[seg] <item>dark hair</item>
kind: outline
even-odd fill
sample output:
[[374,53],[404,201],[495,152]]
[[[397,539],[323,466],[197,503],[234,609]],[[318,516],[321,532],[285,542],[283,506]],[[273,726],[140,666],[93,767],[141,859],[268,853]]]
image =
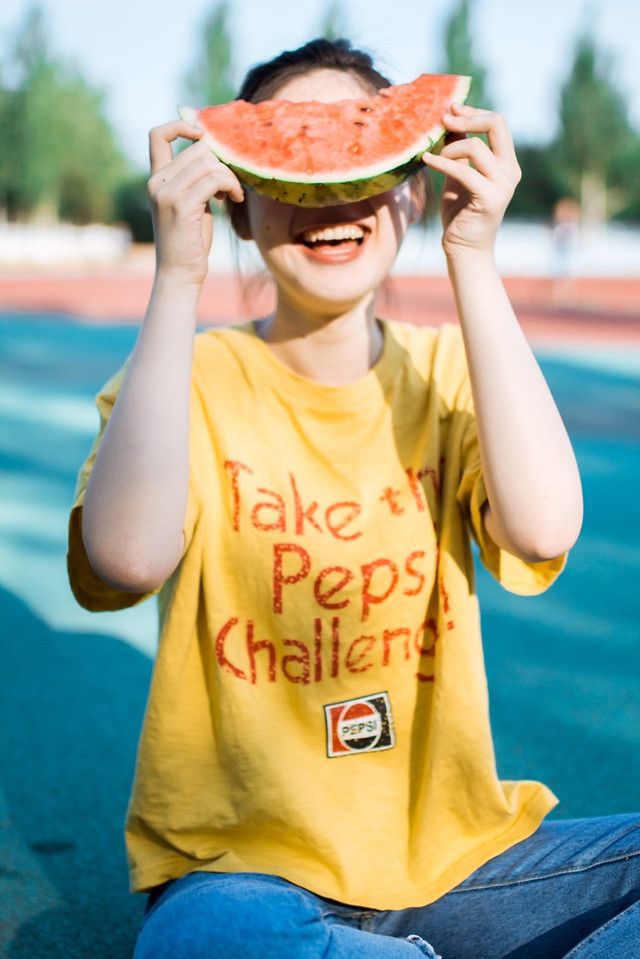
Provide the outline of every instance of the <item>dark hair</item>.
[[350,73],[370,89],[370,93],[374,94],[380,89],[391,85],[391,81],[376,70],[370,55],[352,47],[350,41],[345,39],[331,40],[320,38],[311,41],[296,50],[286,51],[269,61],[254,66],[247,74],[238,94],[238,98],[254,103],[272,98],[285,83],[316,70],[334,70]]

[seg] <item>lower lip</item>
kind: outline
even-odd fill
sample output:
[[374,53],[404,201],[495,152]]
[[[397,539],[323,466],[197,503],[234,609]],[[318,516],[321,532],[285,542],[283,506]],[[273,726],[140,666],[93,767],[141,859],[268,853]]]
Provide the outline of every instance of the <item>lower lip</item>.
[[350,262],[358,258],[362,253],[366,240],[359,243],[347,241],[338,245],[333,246],[329,244],[311,247],[301,244],[302,249],[306,256],[315,262],[330,264],[341,264],[346,262]]

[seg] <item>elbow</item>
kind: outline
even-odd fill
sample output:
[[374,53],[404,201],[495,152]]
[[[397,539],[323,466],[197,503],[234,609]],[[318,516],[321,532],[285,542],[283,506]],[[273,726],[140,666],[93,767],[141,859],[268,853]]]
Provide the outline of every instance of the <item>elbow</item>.
[[571,550],[578,540],[583,525],[583,501],[581,490],[558,507],[555,512],[551,510],[545,511],[532,534],[530,545],[532,552],[532,561],[539,562],[558,558]]
[[158,574],[154,569],[127,559],[126,557],[120,556],[114,559],[110,557],[106,558],[87,549],[87,556],[92,569],[99,578],[110,587],[120,592],[142,595],[150,594],[160,587],[167,577]]
[[582,526],[583,517],[582,500],[561,512],[544,511],[537,521],[530,517],[524,522],[525,517],[520,517],[509,525],[499,523],[489,510],[487,529],[496,544],[526,562],[537,563],[553,560],[565,555],[577,542]]
[[582,509],[576,515],[553,518],[546,518],[545,522],[539,524],[533,529],[521,533],[516,542],[516,551],[519,556],[527,561],[532,563],[549,561],[559,558],[571,550],[577,541],[582,527]]
[[560,530],[550,530],[543,535],[536,535],[527,539],[521,538],[510,550],[528,563],[540,563],[557,559],[570,551],[578,539],[579,529],[574,535]]
[[111,545],[102,541],[97,544],[92,543],[91,537],[85,535],[83,539],[88,561],[96,575],[110,587],[120,592],[141,595],[146,595],[154,592],[162,585],[175,569],[179,558],[173,563],[156,558],[153,551],[137,549],[131,544],[123,544]]

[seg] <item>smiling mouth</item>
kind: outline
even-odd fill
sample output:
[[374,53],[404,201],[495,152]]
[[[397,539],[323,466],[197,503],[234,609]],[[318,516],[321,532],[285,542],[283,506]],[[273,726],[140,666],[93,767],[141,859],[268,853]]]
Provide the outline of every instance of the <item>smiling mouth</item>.
[[365,234],[363,228],[354,224],[347,224],[305,229],[298,237],[298,240],[310,249],[350,247],[359,246],[363,243]]

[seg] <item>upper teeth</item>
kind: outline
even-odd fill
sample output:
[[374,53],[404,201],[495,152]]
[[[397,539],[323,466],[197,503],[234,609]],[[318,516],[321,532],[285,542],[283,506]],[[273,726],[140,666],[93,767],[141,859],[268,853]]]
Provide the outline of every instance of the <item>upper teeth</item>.
[[302,235],[303,242],[307,243],[324,242],[349,239],[354,240],[362,239],[364,235],[363,229],[356,225],[350,224],[349,225],[329,226],[322,228],[314,228],[306,230]]

